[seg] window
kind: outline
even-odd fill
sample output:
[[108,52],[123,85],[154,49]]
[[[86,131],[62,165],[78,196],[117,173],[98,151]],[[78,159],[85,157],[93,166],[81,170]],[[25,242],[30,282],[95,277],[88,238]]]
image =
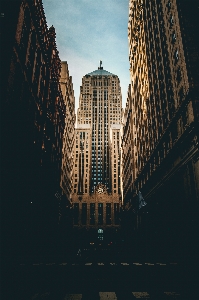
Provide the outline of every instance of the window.
[[170,2],[169,0],[167,5],[169,12],[171,8],[171,1]]
[[171,27],[174,23],[173,15],[172,17],[171,15],[170,22]]
[[114,221],[115,225],[119,225],[119,204],[118,203],[114,203]]
[[90,206],[90,225],[95,225],[95,203],[91,203]]
[[87,203],[82,203],[82,217],[81,215],[82,218],[81,219],[82,225],[86,225],[87,221]]
[[[98,206],[98,225],[103,225],[103,203],[99,203]],[[99,233],[99,230],[98,231]]]
[[98,238],[99,240],[103,240],[103,229],[98,229]]
[[175,43],[176,41],[176,36],[175,32],[173,32],[172,37],[172,42]]
[[180,82],[182,78],[181,68],[179,67],[177,71],[177,81]]
[[79,203],[75,203],[73,208],[74,210],[74,225],[78,225],[79,219]]
[[111,203],[107,203],[106,206],[106,223],[107,225],[111,225]]
[[179,59],[179,54],[177,49],[175,52],[174,60],[175,58],[175,63],[177,63]]

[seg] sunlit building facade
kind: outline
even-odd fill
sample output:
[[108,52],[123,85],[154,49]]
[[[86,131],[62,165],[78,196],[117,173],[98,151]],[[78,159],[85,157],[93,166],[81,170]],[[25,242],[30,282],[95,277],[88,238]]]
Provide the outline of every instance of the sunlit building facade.
[[119,77],[103,69],[100,61],[100,67],[96,70],[85,75],[82,80],[82,85],[80,89],[80,93],[79,106],[77,114],[77,124],[75,137],[74,158],[75,160],[73,182],[73,193],[72,198],[74,210],[74,226],[89,226],[93,227],[118,226],[118,219],[119,207],[121,199],[121,179],[120,175],[121,169],[121,134],[122,100]]
[[[125,112],[122,147],[123,151],[133,163],[132,175],[123,173],[124,196],[127,201],[132,197],[132,189],[141,190],[146,198],[166,197],[171,199],[180,198],[188,201],[190,195],[195,199],[199,198],[198,145],[198,135],[197,131],[198,121],[198,78],[197,74],[198,56],[198,47],[196,41],[196,29],[190,23],[196,24],[197,14],[197,1],[193,1],[192,6],[186,1],[168,1],[164,0],[144,1],[130,0],[129,5],[129,19],[128,30],[131,89],[128,99]],[[129,131],[131,135],[131,148],[124,134]],[[126,157],[123,169],[127,168],[128,159]]]
[[60,81],[63,98],[66,107],[66,111],[65,126],[63,137],[62,157],[61,180],[60,184],[62,191],[70,203],[71,202],[72,190],[73,171],[74,161],[74,152],[75,130],[75,100],[73,87],[72,78],[69,74],[68,65],[66,61],[62,61],[61,66],[62,64],[61,73],[61,77]]
[[122,119],[123,124],[122,131],[122,167],[121,171],[122,175],[122,201],[124,204],[124,199],[126,199],[129,192],[131,192],[132,181],[135,176],[135,170],[133,160],[134,156],[133,155],[134,151],[133,144],[133,134],[132,113],[133,115],[132,108],[131,86],[131,85],[129,85],[127,97],[126,107],[124,109]]

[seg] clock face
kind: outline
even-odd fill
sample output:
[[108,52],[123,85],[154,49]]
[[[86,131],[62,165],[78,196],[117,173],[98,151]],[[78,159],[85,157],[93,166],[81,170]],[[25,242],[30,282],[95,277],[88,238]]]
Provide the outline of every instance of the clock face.
[[106,186],[102,184],[99,184],[96,188],[96,192],[99,194],[106,193]]
[[97,193],[103,193],[104,191],[103,187],[99,187],[97,191],[99,192]]

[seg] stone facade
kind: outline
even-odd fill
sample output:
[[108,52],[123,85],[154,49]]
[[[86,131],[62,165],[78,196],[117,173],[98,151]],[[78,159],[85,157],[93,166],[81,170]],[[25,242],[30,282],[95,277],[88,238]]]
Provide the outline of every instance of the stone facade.
[[122,201],[124,204],[124,199],[126,199],[129,192],[131,192],[132,181],[135,176],[135,170],[133,162],[133,152],[134,154],[133,140],[132,136],[133,134],[132,113],[133,115],[132,108],[131,86],[132,85],[129,85],[128,94],[126,105],[126,106],[123,113],[123,118],[122,139],[122,185],[123,183],[122,190],[122,195],[123,201]]
[[96,191],[91,195],[74,195],[72,199],[73,199],[74,216],[74,226],[84,227],[100,228],[107,229],[105,228],[118,227],[119,225],[119,220],[120,200],[107,193],[106,187],[100,184],[96,189]]
[[[126,240],[134,249],[134,257],[142,255],[153,260],[170,258],[184,262],[189,257],[194,263],[199,252],[197,240],[199,224],[198,220],[199,206],[199,144],[198,85],[199,55],[197,25],[199,17],[198,1],[180,0],[167,0],[139,1],[129,0],[129,23],[128,30],[131,85],[123,118],[124,122],[122,143],[123,163],[122,173],[123,180],[124,208],[121,215],[121,227]],[[138,210],[138,198],[135,193],[140,190],[147,204],[147,205]],[[132,164],[132,170],[128,169],[128,164]]]
[[121,119],[122,115],[121,90],[119,80],[117,76],[102,69],[101,63],[99,69],[84,76],[82,80],[82,85],[80,89],[80,98],[79,107],[77,115],[77,122],[74,158],[75,160],[73,182],[73,192],[72,199],[74,210],[74,225],[95,227],[114,226],[118,226],[118,216],[121,199],[121,179],[120,175],[121,171]]
[[65,127],[64,132],[63,138],[62,159],[62,164],[61,181],[60,185],[64,194],[66,195],[67,201],[71,202],[72,192],[73,169],[74,165],[74,152],[75,130],[75,101],[72,81],[72,77],[69,74],[68,66],[67,62],[62,61],[61,78],[61,88],[66,109]]
[[3,193],[5,213],[5,227],[11,235],[16,230],[19,239],[26,241],[26,246],[35,239],[44,239],[43,232],[55,231],[58,220],[58,206],[55,194],[60,187],[61,164],[62,158],[62,140],[65,124],[65,105],[62,95],[60,84],[61,63],[55,41],[56,35],[53,25],[48,30],[42,1],[23,1],[1,1],[1,43],[2,47],[1,56],[2,85],[1,118],[1,135],[3,142],[2,155]]
[[[180,24],[190,16],[189,11],[194,9],[187,6],[187,12],[180,7],[184,7],[183,1],[137,1],[131,0],[129,4],[129,24],[128,28],[130,72],[131,78],[131,100],[127,102],[126,117],[124,124],[124,132],[131,132],[131,143],[132,147],[129,156],[133,163],[132,175],[130,180],[124,176],[124,188],[126,201],[131,198],[132,189],[142,190],[146,199],[153,198],[160,194],[164,195],[163,189],[167,189],[167,198],[169,192],[166,186],[171,184],[170,197],[181,197],[187,202],[190,196],[195,199],[199,198],[198,187],[199,178],[198,169],[198,135],[197,131],[198,117],[198,98],[196,90],[198,79],[195,75],[193,80],[195,91],[191,86],[191,75],[188,57],[192,57],[192,52],[184,51],[184,46],[188,36],[188,29]],[[127,153],[128,142],[123,138],[123,153]],[[194,54],[197,58],[198,49],[196,45]],[[193,36],[190,42],[195,45]],[[190,174],[194,174],[192,180],[190,178]],[[187,36],[183,33],[187,30]]]

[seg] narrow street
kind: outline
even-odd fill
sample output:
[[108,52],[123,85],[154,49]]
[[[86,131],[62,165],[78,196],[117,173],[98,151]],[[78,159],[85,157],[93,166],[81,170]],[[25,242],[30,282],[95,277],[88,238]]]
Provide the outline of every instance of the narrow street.
[[89,253],[84,258],[72,260],[64,261],[51,257],[47,260],[43,261],[36,259],[34,261],[19,262],[14,265],[7,266],[5,279],[9,277],[5,285],[7,299],[33,300],[46,299],[63,300],[69,299],[73,300],[88,299],[96,300],[111,299],[115,300],[134,299],[197,299],[199,294],[198,281],[198,271],[196,265],[186,262],[182,263],[174,261],[146,261],[142,260],[138,261],[121,259],[120,258],[116,261],[105,255],[98,259]]

